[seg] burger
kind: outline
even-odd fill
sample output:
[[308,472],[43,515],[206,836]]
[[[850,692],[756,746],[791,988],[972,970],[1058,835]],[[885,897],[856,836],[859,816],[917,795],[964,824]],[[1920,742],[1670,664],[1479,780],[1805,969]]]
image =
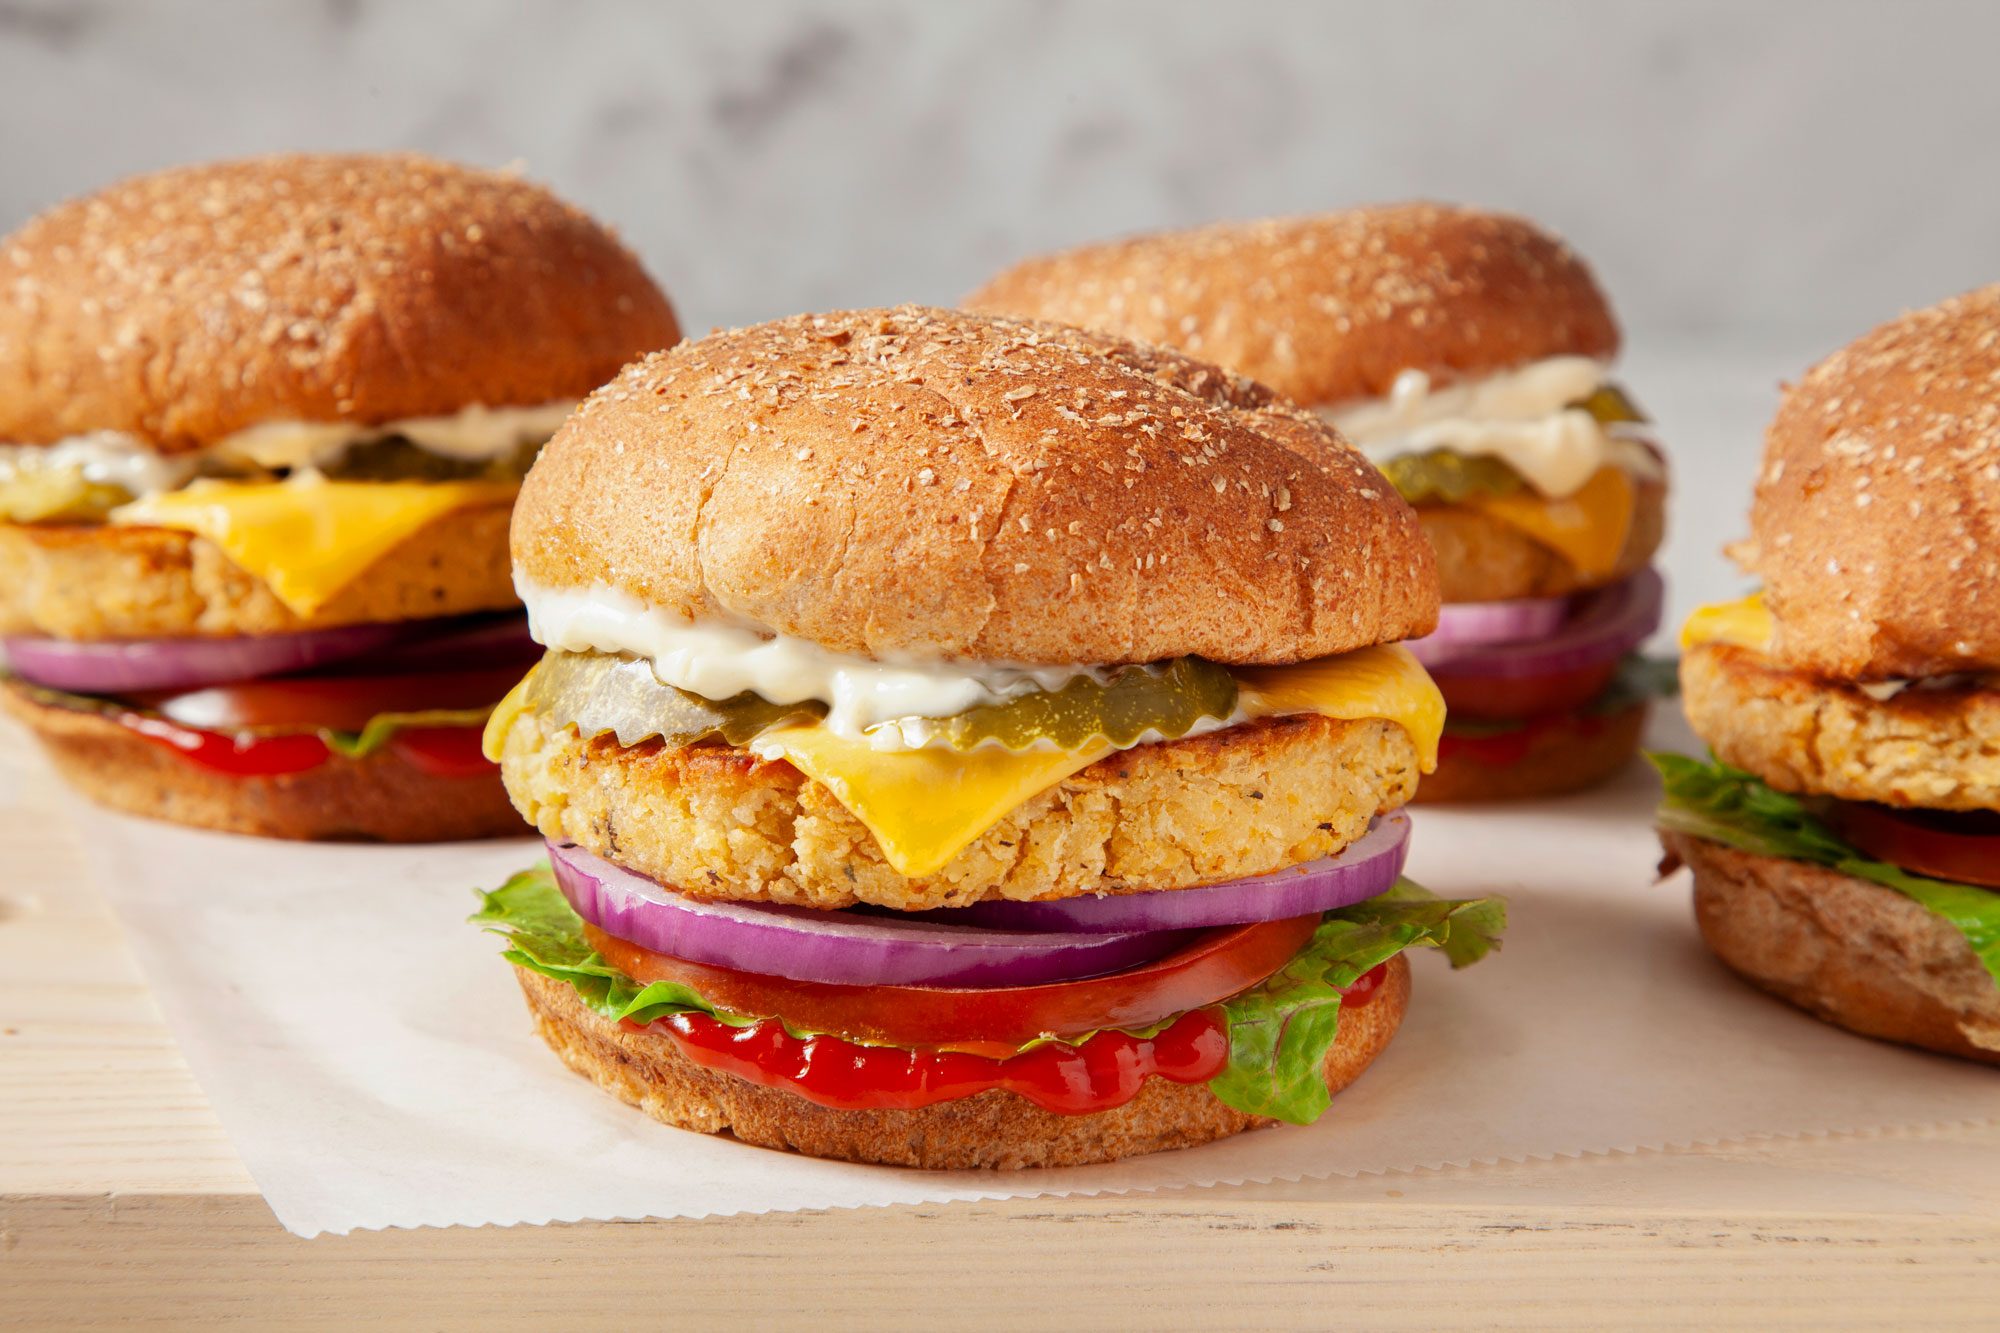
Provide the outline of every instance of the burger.
[[1699,931],[1721,961],[1755,985],[1851,1032],[2000,1064],[2000,285],[1892,320],[1820,363],[1788,390],[1768,433],[1746,541],[1731,552],[1762,584],[1761,594],[1697,611],[1683,630],[1682,682],[1686,713],[1713,759],[1655,756],[1666,783],[1659,821],[1669,866],[1690,867]]
[[505,538],[510,508],[528,464],[576,402],[635,356],[678,340],[674,313],[631,255],[600,225],[526,180],[408,155],[278,156],[161,172],[52,208],[0,242],[0,704],[28,728],[72,784],[112,808],[211,828],[289,838],[443,839],[493,835],[520,827],[478,738],[486,715],[535,655],[511,586]]
[[538,1032],[572,1069],[667,1124],[832,1158],[936,1168],[1070,1165],[1201,1143],[1276,1120],[1310,1121],[1385,1048],[1409,1003],[1407,948],[1436,945],[1461,964],[1484,953],[1500,920],[1497,902],[1442,902],[1398,877],[1409,833],[1402,807],[1435,752],[1443,701],[1400,639],[1429,631],[1437,614],[1434,563],[1412,512],[1324,423],[1209,365],[1097,333],[948,311],[904,307],[798,317],[693,341],[631,365],[565,422],[529,476],[512,527],[514,577],[545,655],[495,713],[485,735],[517,807],[548,838],[550,861],[485,895],[476,919],[503,935]]
[[1420,801],[1532,797],[1583,788],[1613,774],[1636,754],[1650,698],[1672,675],[1631,653],[1659,624],[1662,587],[1648,565],[1662,538],[1666,472],[1648,424],[1612,374],[1620,336],[1607,300],[1586,265],[1561,241],[1519,217],[1431,204],[1408,204],[1152,235],[1030,260],[996,277],[966,302],[970,309],[1070,322],[1176,348],[1256,379],[1336,426],[1414,507],[1436,555],[1444,605],[1437,631],[1411,647],[1431,670],[1451,709],[1436,772],[1423,779]]

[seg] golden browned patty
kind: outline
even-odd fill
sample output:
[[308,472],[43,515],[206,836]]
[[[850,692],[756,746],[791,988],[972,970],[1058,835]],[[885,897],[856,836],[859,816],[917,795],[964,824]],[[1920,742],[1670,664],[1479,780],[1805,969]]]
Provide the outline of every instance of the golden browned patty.
[[1691,646],[1683,654],[1681,671],[1684,705],[1693,728],[1723,761],[1752,772],[1778,790],[1899,806],[1954,810],[2000,809],[2000,689],[1973,684],[1951,689],[1910,689],[1881,701],[1854,686],[1786,668],[1753,649],[1714,643]]
[[1654,480],[1636,480],[1632,523],[1614,569],[1602,575],[1588,578],[1566,557],[1516,527],[1478,510],[1446,504],[1420,504],[1416,512],[1436,554],[1442,597],[1447,604],[1561,596],[1619,582],[1648,565],[1665,535],[1665,484]]
[[761,762],[742,749],[708,745],[672,750],[653,743],[627,748],[607,736],[585,742],[573,729],[526,711],[509,725],[502,744],[502,774],[517,807],[546,837],[571,841],[634,871],[699,896],[840,908],[862,902],[906,911],[964,905],[990,898],[1029,900],[1193,886],[1271,871],[1333,853],[1361,835],[1374,815],[1404,805],[1418,784],[1418,759],[1407,731],[1385,720],[1343,721],[1314,715],[1266,719],[1184,740],[1141,746],[1111,755],[1026,801],[931,876],[910,880],[890,867],[873,835],[824,787],[785,762]]
[[[571,985],[516,967],[537,1031],[571,1069],[666,1125],[708,1133],[728,1132],[748,1143],[821,1157],[935,1169],[1009,1169],[1090,1164],[1204,1143],[1272,1123],[1224,1105],[1203,1086],[1150,1077],[1131,1101],[1107,1111],[1075,1116],[1048,1112],[1012,1092],[993,1091],[916,1110],[836,1110],[699,1065],[682,1055],[671,1038],[623,1028],[584,1007]],[[1392,1040],[1407,1009],[1410,987],[1408,964],[1400,955],[1387,965],[1383,985],[1369,1004],[1341,1011],[1338,1036],[1324,1066],[1328,1089],[1337,1094],[1356,1079]]]
[[2000,1065],[2000,989],[1959,931],[1903,894],[1827,868],[1782,858],[1752,854],[1681,833],[1662,832],[1663,847],[1693,871],[1696,919],[1707,944],[1726,965],[1759,987],[1831,1023],[1862,1034]]
[[0,707],[34,734],[63,778],[95,802],[127,813],[228,832],[287,839],[421,842],[475,839],[525,832],[495,773],[442,779],[416,768],[390,748],[354,760],[337,754],[303,772],[265,776],[235,775],[196,765],[168,747],[143,738],[104,716],[40,703],[12,682],[0,682]]
[[268,585],[232,562],[212,542],[178,530],[93,524],[43,525],[0,524],[0,633],[37,634],[76,639],[268,634],[360,623],[454,615],[516,606],[507,552],[509,505],[488,503],[448,513],[404,541],[309,617],[300,617],[279,601]]

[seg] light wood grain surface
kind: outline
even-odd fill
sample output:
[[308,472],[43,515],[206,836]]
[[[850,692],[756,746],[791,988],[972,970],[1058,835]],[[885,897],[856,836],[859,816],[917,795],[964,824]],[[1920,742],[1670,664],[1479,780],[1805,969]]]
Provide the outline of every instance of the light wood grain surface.
[[2000,1306],[2000,1122],[1142,1197],[544,1227],[396,1231],[298,1241],[274,1221],[179,1056],[101,898],[83,876],[74,842],[47,800],[45,772],[10,736],[0,747],[21,797],[0,811],[0,1327],[248,1325],[261,1328],[605,1323],[767,1325],[811,1319],[830,1327],[1443,1326],[1994,1326]]

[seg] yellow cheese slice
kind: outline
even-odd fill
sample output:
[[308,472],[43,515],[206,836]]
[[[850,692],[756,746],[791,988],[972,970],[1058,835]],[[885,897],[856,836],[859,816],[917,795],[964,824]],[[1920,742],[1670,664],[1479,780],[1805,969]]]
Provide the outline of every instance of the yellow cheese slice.
[[1775,621],[1765,604],[1761,592],[1730,602],[1700,607],[1689,616],[1681,631],[1680,642],[1683,649],[1706,643],[1732,644],[1768,653],[1775,631]]
[[[891,867],[913,879],[936,872],[1016,807],[1112,751],[1107,743],[1079,751],[1041,750],[1015,752],[991,745],[964,752],[941,748],[886,750],[842,737],[818,724],[777,728],[758,737],[750,747],[764,757],[781,757],[824,786],[874,835]],[[1385,645],[1295,665],[1233,668],[1244,690],[1242,705],[1252,717],[1313,712],[1345,719],[1383,717],[1402,725],[1414,738],[1423,772],[1433,771],[1445,713],[1444,699],[1420,663],[1401,645]]]
[[509,499],[518,488],[511,482],[390,482],[329,480],[315,473],[301,473],[279,482],[197,481],[180,490],[146,497],[112,511],[112,523],[171,528],[192,533],[212,542],[235,564],[266,583],[285,606],[302,617],[313,614],[397,545],[449,512],[478,504]]
[[490,762],[499,764],[504,738],[516,719],[527,710],[526,697],[529,676],[525,675],[495,707],[489,716],[482,732],[481,747],[483,756]]
[[1108,743],[1080,751],[1042,750],[1015,752],[991,745],[964,751],[936,748],[895,751],[874,749],[865,741],[846,739],[821,725],[776,728],[758,737],[749,747],[763,758],[782,757],[830,791],[874,835],[892,869],[911,879],[934,873],[1016,807],[1110,752]]
[[1407,648],[1391,643],[1292,665],[1232,667],[1244,693],[1243,705],[1254,715],[1313,713],[1349,720],[1383,717],[1404,727],[1415,743],[1423,773],[1433,772],[1446,712],[1445,699],[1423,666]]
[[1586,578],[1601,577],[1615,571],[1632,523],[1637,495],[1630,476],[1620,468],[1608,466],[1598,469],[1579,491],[1560,499],[1550,499],[1527,487],[1506,495],[1471,496],[1463,503],[1514,527],[1564,556]]

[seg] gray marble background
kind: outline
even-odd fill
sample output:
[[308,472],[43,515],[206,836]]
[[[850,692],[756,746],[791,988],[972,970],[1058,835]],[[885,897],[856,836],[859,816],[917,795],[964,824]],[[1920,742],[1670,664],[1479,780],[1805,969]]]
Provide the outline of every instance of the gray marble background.
[[411,146],[490,165],[514,160],[622,228],[698,329],[822,306],[952,298],[1017,254],[1134,229],[1422,195],[1520,208],[1565,231],[1600,268],[1636,341],[1750,339],[1828,346],[1893,312],[2000,276],[2000,5],[1971,3],[1441,2],[1385,0],[1336,4],[915,0],[843,3],[473,3],[469,0],[321,0],[317,3],[0,0],[0,228],[110,178],[179,161],[291,147]]

